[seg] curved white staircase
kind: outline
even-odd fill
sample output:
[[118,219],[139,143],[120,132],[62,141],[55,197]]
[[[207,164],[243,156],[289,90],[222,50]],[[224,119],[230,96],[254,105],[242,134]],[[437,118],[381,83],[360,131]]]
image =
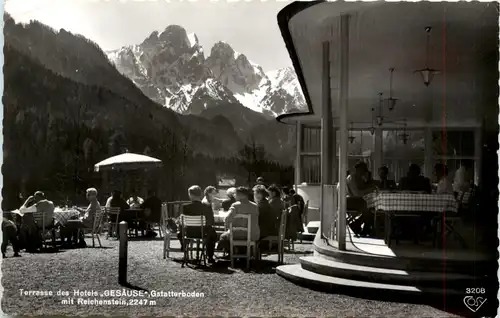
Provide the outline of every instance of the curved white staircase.
[[466,295],[464,289],[474,287],[486,287],[491,293],[497,295],[490,282],[497,279],[484,276],[492,262],[488,260],[476,260],[456,259],[444,261],[440,258],[418,257],[387,257],[371,254],[341,251],[323,242],[318,232],[314,241],[314,256],[307,256],[300,258],[300,264],[282,265],[277,268],[277,274],[299,285],[328,292],[359,292],[363,295],[370,293],[381,294],[386,297],[411,296],[409,297],[420,296],[441,299],[445,294],[447,299],[452,298],[461,300]]

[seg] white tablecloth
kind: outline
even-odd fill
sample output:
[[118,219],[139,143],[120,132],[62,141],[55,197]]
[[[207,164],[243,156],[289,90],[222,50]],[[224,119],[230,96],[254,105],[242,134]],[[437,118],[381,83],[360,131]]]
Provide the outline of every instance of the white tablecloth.
[[371,193],[365,196],[364,198],[367,203],[368,208],[373,208],[378,211],[399,212],[432,212],[436,213],[451,212],[457,213],[458,209],[458,204],[454,196],[450,194],[422,194],[398,192],[380,192],[378,193]]
[[223,211],[219,211],[214,213],[214,220],[216,224],[224,224],[226,218],[229,213],[229,211],[227,212]]
[[[53,215],[55,222],[55,224],[66,225],[67,221],[73,218],[77,218],[80,216],[80,212],[74,209],[68,208],[70,209],[65,209],[56,207],[54,210],[54,214]],[[15,210],[10,212],[13,213],[23,216],[25,214],[36,212],[32,209],[28,208],[24,210]]]
[[80,217],[80,212],[76,210],[72,209],[63,209],[57,208],[54,210],[54,214],[55,224],[65,225],[66,224],[68,220],[78,218]]

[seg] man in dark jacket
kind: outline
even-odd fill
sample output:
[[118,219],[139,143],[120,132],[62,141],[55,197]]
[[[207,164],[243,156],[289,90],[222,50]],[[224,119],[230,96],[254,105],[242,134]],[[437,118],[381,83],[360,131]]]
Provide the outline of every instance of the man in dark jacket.
[[263,185],[258,185],[253,188],[254,199],[257,204],[258,209],[259,213],[259,219],[260,237],[263,238],[269,236],[278,236],[279,232],[279,227],[280,223],[281,215],[280,211],[273,209],[270,205],[267,199],[268,194],[266,189]]
[[292,198],[292,202],[298,206],[301,219],[302,221],[302,217],[304,212],[305,202],[302,196],[296,193],[295,190],[291,189],[289,190],[289,194]]
[[[155,223],[161,223],[161,216],[162,202],[156,195],[155,191],[150,190],[148,194],[148,198],[141,204],[141,209],[149,210],[150,214],[145,216],[147,221]],[[148,223],[147,234],[149,236],[156,236],[156,234],[151,227],[151,223]]]
[[411,164],[408,172],[406,177],[401,178],[399,185],[399,189],[403,191],[422,191],[430,194],[432,190],[430,180],[420,175],[421,171],[419,166],[415,164]]
[[380,190],[395,190],[396,188],[396,184],[394,180],[388,180],[389,170],[387,166],[383,166],[378,169],[378,173],[380,180],[375,180],[374,183],[376,187]]
[[[202,188],[196,185],[189,188],[188,192],[191,202],[183,207],[182,215],[191,216],[205,216],[206,224],[203,230],[206,241],[207,252],[207,256],[209,263],[214,263],[214,254],[215,244],[217,240],[217,235],[215,229],[213,228],[214,222],[214,217],[213,212],[210,206],[206,205],[201,202],[203,198],[203,193]],[[201,229],[197,227],[186,227],[185,229],[187,237],[201,237]],[[178,238],[181,244],[181,249],[184,249],[182,238],[182,231],[179,231]]]

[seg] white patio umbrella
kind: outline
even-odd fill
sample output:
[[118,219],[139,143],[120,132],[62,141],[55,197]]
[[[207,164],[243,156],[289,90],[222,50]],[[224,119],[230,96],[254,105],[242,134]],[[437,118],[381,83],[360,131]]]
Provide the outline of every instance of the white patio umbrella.
[[161,160],[151,157],[143,155],[131,153],[125,153],[120,155],[114,156],[95,164],[94,169],[97,172],[104,170],[125,170],[146,169],[159,167],[163,166]]

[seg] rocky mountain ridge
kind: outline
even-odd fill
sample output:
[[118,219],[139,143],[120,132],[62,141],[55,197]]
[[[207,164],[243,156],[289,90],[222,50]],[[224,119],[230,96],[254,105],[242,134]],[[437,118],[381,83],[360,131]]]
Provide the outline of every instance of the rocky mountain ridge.
[[155,31],[140,44],[125,47],[107,52],[108,57],[116,66],[119,71],[133,81],[142,91],[147,96],[156,102],[182,114],[200,114],[206,109],[220,105],[244,106],[269,118],[274,118],[280,114],[296,110],[305,109],[305,102],[295,72],[289,67],[266,73],[259,65],[253,62],[243,54],[237,52],[227,43],[220,41],[211,48],[210,55],[206,57],[195,33],[188,34],[185,29],[177,25],[171,25],[161,32]]

